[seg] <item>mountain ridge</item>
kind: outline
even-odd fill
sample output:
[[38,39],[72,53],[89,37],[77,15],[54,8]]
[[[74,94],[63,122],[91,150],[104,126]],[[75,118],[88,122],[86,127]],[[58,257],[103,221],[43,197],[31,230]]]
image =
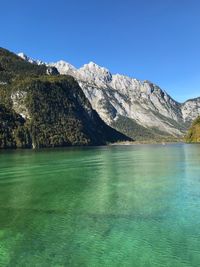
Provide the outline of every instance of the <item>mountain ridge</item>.
[[[200,98],[196,98],[187,100],[183,103],[180,103],[172,98],[166,91],[161,89],[158,85],[146,80],[142,81],[128,76],[117,74],[113,74],[106,68],[100,66],[93,62],[90,62],[77,69],[69,63],[64,61],[60,61],[53,63],[43,63],[47,66],[54,66],[61,74],[72,75],[77,81],[92,105],[93,109],[97,111],[100,116],[108,125],[113,126],[118,130],[126,134],[127,134],[117,121],[123,117],[129,120],[130,125],[132,120],[134,125],[138,125],[151,130],[157,129],[162,135],[178,137],[182,136],[186,131],[191,122],[200,114]],[[133,132],[131,137],[135,137]],[[132,128],[133,124],[129,126]]]

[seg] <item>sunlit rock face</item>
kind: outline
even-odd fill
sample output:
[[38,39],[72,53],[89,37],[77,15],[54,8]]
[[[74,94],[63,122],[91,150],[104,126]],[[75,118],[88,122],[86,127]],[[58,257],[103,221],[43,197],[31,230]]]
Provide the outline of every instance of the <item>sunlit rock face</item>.
[[[167,134],[175,136],[182,135],[189,125],[200,113],[200,98],[189,100],[182,104],[173,99],[163,90],[155,84],[149,81],[142,81],[126,76],[118,74],[112,75],[108,69],[99,66],[93,62],[84,65],[78,69],[64,61],[59,61],[55,63],[46,63],[46,65],[56,67],[60,74],[66,74],[71,75],[76,78],[80,86],[91,103],[93,108],[97,111],[100,116],[107,124],[111,125],[118,120],[119,116],[132,119],[134,122],[147,128],[155,128]],[[22,55],[24,59],[29,60],[26,56]],[[31,61],[37,62],[42,63],[39,61],[35,61],[31,59]]]
[[190,122],[197,118],[200,114],[200,97],[198,98],[188,100],[184,103],[182,104],[181,109],[183,118],[185,122],[189,121]]

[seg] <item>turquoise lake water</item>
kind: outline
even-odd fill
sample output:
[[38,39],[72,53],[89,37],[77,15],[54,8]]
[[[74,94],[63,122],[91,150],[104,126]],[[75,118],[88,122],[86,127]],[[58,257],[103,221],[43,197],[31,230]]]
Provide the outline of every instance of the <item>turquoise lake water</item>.
[[171,267],[200,267],[200,145],[174,144],[176,145],[147,145],[117,146],[93,148],[74,148],[34,151],[27,150],[9,151],[0,151],[0,266],[25,267],[34,266],[56,267],[60,266],[96,267],[100,266],[111,267],[119,266],[150,267],[164,266]]

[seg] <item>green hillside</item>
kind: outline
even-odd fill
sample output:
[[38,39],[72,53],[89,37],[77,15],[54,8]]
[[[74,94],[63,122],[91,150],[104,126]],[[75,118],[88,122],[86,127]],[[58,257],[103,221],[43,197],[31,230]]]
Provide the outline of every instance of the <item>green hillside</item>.
[[23,147],[32,148],[77,145],[101,145],[110,142],[122,141],[130,139],[105,124],[93,109],[76,81],[70,76],[64,76],[58,75],[52,76],[46,75],[47,67],[30,64],[14,54],[0,47],[0,148],[10,148]]
[[195,142],[199,142],[200,144],[200,117],[198,117],[193,123],[191,127],[188,132],[188,133],[186,137],[186,141],[191,143],[193,142],[197,143]]

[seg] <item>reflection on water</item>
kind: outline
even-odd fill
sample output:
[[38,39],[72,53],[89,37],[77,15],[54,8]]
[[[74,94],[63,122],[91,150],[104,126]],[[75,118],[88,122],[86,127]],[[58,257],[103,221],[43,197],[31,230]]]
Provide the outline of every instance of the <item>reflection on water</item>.
[[0,266],[149,266],[195,266],[199,266],[200,258],[200,235],[199,231],[200,221],[200,145],[183,145],[146,145],[66,149],[35,151],[18,151],[0,152]]

